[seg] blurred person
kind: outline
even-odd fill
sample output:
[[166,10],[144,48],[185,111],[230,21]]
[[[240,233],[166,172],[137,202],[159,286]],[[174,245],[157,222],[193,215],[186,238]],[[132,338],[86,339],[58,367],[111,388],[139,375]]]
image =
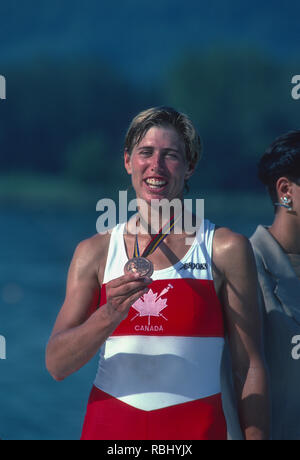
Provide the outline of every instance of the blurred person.
[[278,137],[268,148],[258,164],[258,175],[263,184],[267,187],[274,207],[275,216],[271,226],[259,225],[250,240],[254,250],[258,271],[260,290],[260,297],[263,314],[263,324],[266,359],[269,371],[272,405],[272,439],[279,440],[285,440],[300,439],[300,399],[299,395],[300,379],[300,230],[300,130],[295,130]]
[[186,238],[192,236],[184,231],[176,234],[172,226],[177,218],[173,213],[170,220],[165,222],[162,213],[158,212],[158,222],[163,231],[156,233],[149,218],[154,200],[179,200],[184,216],[184,188],[194,171],[201,152],[201,142],[193,124],[187,116],[167,107],[158,107],[141,112],[131,122],[125,140],[124,163],[137,197],[147,206],[139,206],[137,214],[124,223],[116,225],[110,233],[96,235],[78,244],[69,269],[65,300],[58,316],[48,343],[46,355],[47,369],[56,380],[62,380],[82,367],[100,350],[99,367],[89,399],[81,439],[162,439],[227,439],[227,428],[221,401],[220,368],[225,332],[229,338],[240,424],[245,439],[266,439],[268,435],[268,403],[266,374],[261,355],[261,343],[257,293],[257,274],[252,249],[248,239],[225,228],[217,227],[207,219],[203,221],[203,238],[199,238],[199,229],[194,232],[192,245],[187,245]]

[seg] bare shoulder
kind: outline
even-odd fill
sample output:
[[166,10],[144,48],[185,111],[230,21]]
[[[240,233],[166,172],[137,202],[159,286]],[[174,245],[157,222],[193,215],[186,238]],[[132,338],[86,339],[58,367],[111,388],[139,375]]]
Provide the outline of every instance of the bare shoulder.
[[215,248],[213,249],[220,251],[232,251],[239,248],[242,249],[242,248],[251,247],[249,239],[245,236],[239,233],[237,233],[226,227],[218,227],[215,231],[214,240],[214,244]]
[[233,267],[240,268],[246,264],[248,264],[250,260],[254,261],[253,251],[249,239],[243,235],[235,232],[225,227],[218,227],[215,232],[213,243],[213,261],[220,271],[225,272]]
[[100,283],[102,280],[102,271],[104,274],[104,268],[107,256],[110,238],[110,232],[105,234],[96,234],[89,238],[85,239],[78,243],[73,256],[72,264],[73,268],[80,274],[85,272],[91,274],[93,273],[98,276]]
[[106,232],[108,233],[102,234],[96,234],[89,238],[83,240],[77,245],[75,253],[76,253],[78,257],[82,257],[86,260],[92,260],[93,258],[97,258],[107,251],[110,239],[110,233]]

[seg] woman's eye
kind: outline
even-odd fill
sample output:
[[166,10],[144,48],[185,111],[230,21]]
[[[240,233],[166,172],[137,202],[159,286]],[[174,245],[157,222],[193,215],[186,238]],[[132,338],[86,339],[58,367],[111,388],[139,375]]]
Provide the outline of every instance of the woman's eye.
[[164,155],[171,158],[176,159],[178,158],[178,155],[176,153],[168,152]]

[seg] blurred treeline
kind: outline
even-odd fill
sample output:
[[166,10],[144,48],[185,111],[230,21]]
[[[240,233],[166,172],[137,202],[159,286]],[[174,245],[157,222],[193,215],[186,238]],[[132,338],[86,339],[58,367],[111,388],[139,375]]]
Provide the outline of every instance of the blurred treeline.
[[126,181],[122,166],[123,142],[128,125],[136,112],[155,105],[170,105],[189,114],[196,124],[204,145],[204,154],[198,170],[199,174],[192,179],[194,187],[221,189],[257,190],[256,162],[273,138],[288,130],[300,127],[299,116],[300,103],[291,98],[291,77],[300,72],[296,61],[279,59],[264,55],[259,51],[247,48],[236,50],[219,47],[206,52],[194,50],[186,52],[164,70],[161,79],[150,84],[135,85],[117,69],[101,59],[57,58],[37,57],[31,61],[19,59],[17,64],[7,64],[0,69],[7,79],[7,100],[0,104],[1,121],[0,130],[0,143],[1,173],[23,172],[54,175],[85,184],[100,184],[105,187],[124,189]]

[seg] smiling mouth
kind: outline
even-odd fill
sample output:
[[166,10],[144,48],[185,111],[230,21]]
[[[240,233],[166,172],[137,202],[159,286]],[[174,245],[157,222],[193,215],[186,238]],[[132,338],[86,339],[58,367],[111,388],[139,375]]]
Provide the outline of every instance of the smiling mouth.
[[167,181],[160,179],[153,178],[149,178],[145,180],[146,184],[152,189],[159,189],[167,185]]

